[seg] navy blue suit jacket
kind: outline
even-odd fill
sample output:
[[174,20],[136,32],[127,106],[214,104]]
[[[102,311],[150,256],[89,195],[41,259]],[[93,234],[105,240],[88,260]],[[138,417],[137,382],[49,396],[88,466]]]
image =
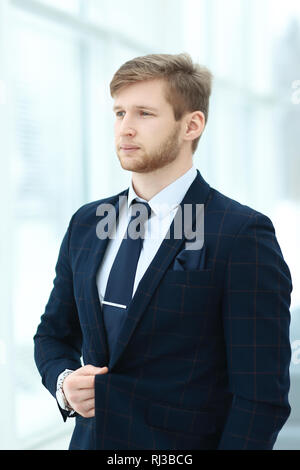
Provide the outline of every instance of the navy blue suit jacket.
[[[110,356],[96,282],[96,275],[109,239],[101,240],[96,236],[96,226],[101,218],[95,214],[100,203],[109,203],[118,208],[119,195],[128,195],[128,189],[117,195],[82,206],[72,217],[60,248],[53,288],[35,336],[35,360],[45,386],[55,398],[57,377],[66,368],[75,370],[85,364],[109,367],[109,373],[95,376],[95,418],[85,418],[78,414],[69,449],[272,449],[278,434],[290,414],[288,395],[290,385],[289,370],[291,351],[289,338],[291,279],[289,269],[283,258],[272,223],[268,217],[225,196],[208,185],[199,172],[180,204],[204,204],[204,246],[200,269],[190,269],[188,264],[178,271],[175,265],[185,247],[185,238],[166,237],[139,284],[114,348]],[[66,412],[60,409],[65,421]]]

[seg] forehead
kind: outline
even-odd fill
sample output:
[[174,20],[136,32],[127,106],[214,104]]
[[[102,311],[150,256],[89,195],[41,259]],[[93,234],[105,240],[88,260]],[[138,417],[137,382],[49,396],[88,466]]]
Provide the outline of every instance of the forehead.
[[164,95],[165,87],[165,82],[162,80],[155,79],[157,80],[151,80],[134,83],[129,85],[122,88],[115,94],[114,98],[115,100],[113,110],[125,107],[148,108],[156,109],[164,107],[169,105],[166,100]]

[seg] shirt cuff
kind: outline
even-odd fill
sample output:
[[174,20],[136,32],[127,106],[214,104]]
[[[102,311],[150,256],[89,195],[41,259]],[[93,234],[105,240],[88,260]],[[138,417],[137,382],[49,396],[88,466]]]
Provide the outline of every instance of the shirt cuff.
[[63,384],[64,379],[69,375],[75,371],[67,369],[66,369],[58,376],[57,381],[57,391],[60,391],[64,398],[65,403],[59,403],[60,407],[64,410],[69,412],[69,416],[73,416],[76,412],[75,411],[67,402],[67,400],[64,394],[62,386]]

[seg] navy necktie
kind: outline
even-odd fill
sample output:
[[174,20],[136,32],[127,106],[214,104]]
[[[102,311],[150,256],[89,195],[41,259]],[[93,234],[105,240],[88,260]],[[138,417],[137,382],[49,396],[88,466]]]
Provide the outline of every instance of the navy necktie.
[[142,247],[145,233],[145,222],[151,215],[151,209],[148,203],[134,200],[132,206],[132,214],[127,229],[116,256],[110,271],[104,297],[102,304],[103,308],[103,316],[107,334],[109,349],[111,351],[116,341],[122,325],[126,317],[128,307],[132,297],[134,283],[138,261]]

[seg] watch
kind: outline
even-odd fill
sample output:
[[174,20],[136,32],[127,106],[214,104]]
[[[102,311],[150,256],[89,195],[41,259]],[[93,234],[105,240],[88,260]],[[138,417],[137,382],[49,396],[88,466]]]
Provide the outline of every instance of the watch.
[[67,369],[61,373],[58,378],[57,383],[56,398],[59,405],[63,410],[76,412],[75,411],[68,403],[67,400],[63,391],[63,383],[65,378],[69,375],[75,371]]

